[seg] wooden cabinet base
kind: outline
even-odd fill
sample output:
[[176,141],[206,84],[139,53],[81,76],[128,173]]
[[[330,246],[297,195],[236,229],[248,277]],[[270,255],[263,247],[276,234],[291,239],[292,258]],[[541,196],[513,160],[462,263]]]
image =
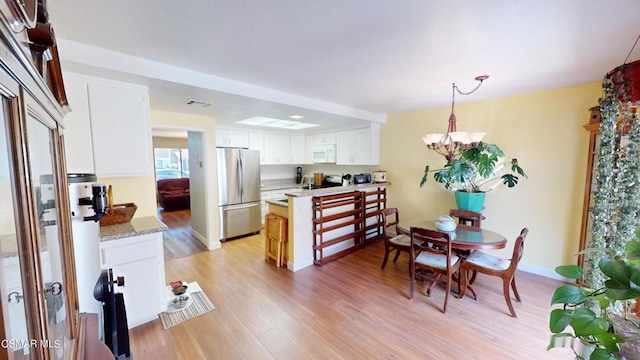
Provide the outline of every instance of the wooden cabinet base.
[[74,358],[77,360],[113,360],[114,356],[105,343],[98,338],[99,330],[99,319],[97,314],[82,313],[80,316],[78,343],[77,350]]

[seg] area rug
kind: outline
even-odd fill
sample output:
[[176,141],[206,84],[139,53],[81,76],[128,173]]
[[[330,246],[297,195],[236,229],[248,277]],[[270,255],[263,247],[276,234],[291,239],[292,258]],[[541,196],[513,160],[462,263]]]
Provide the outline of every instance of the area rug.
[[163,312],[158,315],[162,323],[164,329],[167,329],[193,318],[215,309],[215,306],[212,304],[203,291],[195,291],[188,294],[194,300],[183,309],[171,312]]

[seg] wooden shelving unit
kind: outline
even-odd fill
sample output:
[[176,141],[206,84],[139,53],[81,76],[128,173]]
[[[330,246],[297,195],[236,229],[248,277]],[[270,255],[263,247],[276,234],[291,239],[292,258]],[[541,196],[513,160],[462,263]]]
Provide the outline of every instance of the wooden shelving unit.
[[386,188],[378,188],[378,189],[364,193],[364,212],[365,210],[364,219],[365,222],[364,227],[364,242],[367,244],[383,239],[384,233],[384,220],[382,216],[382,212],[386,207]]
[[314,265],[321,265],[346,255],[363,247],[368,243],[380,239],[384,231],[384,223],[381,215],[386,203],[386,189],[378,189],[374,191],[366,192],[357,191],[323,196],[312,197],[313,218],[314,252]]

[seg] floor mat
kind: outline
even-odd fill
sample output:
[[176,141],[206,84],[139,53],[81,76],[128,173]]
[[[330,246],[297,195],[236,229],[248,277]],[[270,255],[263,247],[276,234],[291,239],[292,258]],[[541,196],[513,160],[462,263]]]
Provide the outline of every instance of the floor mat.
[[199,290],[199,291],[190,292],[189,295],[193,301],[184,308],[176,311],[168,312],[170,311],[163,312],[158,315],[162,323],[164,329],[167,329],[193,318],[215,309],[215,306],[210,301],[203,291]]

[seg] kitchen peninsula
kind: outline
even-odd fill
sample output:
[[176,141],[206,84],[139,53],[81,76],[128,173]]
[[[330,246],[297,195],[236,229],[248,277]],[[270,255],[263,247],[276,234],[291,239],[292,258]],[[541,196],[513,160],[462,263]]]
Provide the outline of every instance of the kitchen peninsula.
[[131,328],[146,322],[156,319],[158,314],[166,310],[167,305],[165,285],[166,287],[162,231],[168,229],[166,225],[153,216],[132,218],[129,223],[105,226],[100,226],[100,266],[102,270],[111,268],[115,277],[124,276],[124,287],[116,287],[116,292],[124,293],[128,327]]
[[265,200],[269,207],[269,211],[283,216],[285,213],[288,220],[287,265],[288,269],[294,272],[311,265],[314,263],[314,234],[312,200],[313,196],[320,196],[347,193],[355,191],[371,191],[391,185],[388,181],[383,183],[372,183],[334,187],[310,190],[306,188],[298,188],[294,191],[290,191],[285,193],[286,198],[272,199]]

